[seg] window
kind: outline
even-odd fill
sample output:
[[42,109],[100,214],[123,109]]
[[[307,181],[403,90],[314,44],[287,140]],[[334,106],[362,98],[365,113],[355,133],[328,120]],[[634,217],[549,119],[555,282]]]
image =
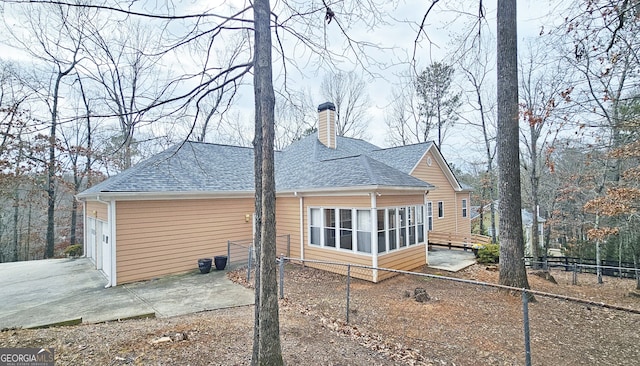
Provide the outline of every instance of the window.
[[[402,248],[425,243],[425,205],[415,205],[379,209],[372,215],[371,209],[317,208],[309,208],[308,226],[309,244],[322,247],[365,254],[390,252]],[[377,246],[373,245],[375,235],[377,235]],[[377,224],[377,230],[373,232],[374,224]]]
[[398,209],[399,221],[400,219],[399,232],[399,247],[403,247],[407,245],[406,232],[407,223],[406,216],[406,211],[407,211],[405,207],[401,207]]
[[313,207],[310,211],[310,244],[317,245],[321,245],[320,237],[321,225],[321,210]]
[[416,208],[415,206],[411,206],[407,208],[408,226],[407,225],[408,236],[408,244],[411,245],[415,245],[416,243]]
[[418,243],[420,243],[424,242],[424,206],[417,206],[416,209],[416,216],[418,239]]
[[465,218],[468,216],[467,203],[467,199],[462,199],[462,217]]
[[388,232],[384,229],[388,226],[385,225],[386,209],[377,209],[377,217],[378,239],[378,253],[386,252],[386,232]]
[[352,213],[350,209],[340,209],[340,248],[349,250],[353,249],[352,224]]
[[427,202],[427,227],[428,231],[432,231],[433,229],[433,207],[432,202]]
[[357,210],[357,251],[367,253],[371,253],[371,232],[372,228],[371,221],[371,210]]
[[336,245],[336,226],[335,209],[324,209],[324,246],[335,247]]
[[396,209],[391,207],[388,211],[388,226],[389,230],[388,231],[389,247],[388,249],[389,251],[397,249],[397,239],[396,232],[397,230]]
[[444,216],[444,203],[443,201],[439,201],[438,204],[438,218],[443,218]]

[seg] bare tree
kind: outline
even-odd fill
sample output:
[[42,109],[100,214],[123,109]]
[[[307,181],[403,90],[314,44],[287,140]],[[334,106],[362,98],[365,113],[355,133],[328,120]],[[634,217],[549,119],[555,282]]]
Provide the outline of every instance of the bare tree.
[[363,79],[354,72],[342,72],[341,71],[328,73],[323,79],[321,86],[321,92],[324,98],[334,103],[336,110],[336,133],[341,136],[345,136],[359,138],[364,138],[366,134],[368,125],[366,112],[370,105],[369,95],[366,92],[366,85]]
[[[34,90],[40,95],[40,99],[45,103],[49,111],[48,155],[45,162],[46,166],[47,221],[46,243],[45,258],[54,257],[55,230],[57,159],[57,134],[60,122],[60,102],[63,91],[63,81],[73,73],[81,59],[81,51],[84,38],[84,25],[88,24],[90,11],[82,8],[72,8],[59,4],[30,6],[23,15],[26,20],[25,30],[30,35],[26,38],[12,30],[12,35],[17,42],[34,57],[39,60],[49,68],[45,72],[52,76],[46,84],[33,86]],[[32,47],[35,43],[39,47]]]
[[104,114],[115,117],[119,123],[119,135],[114,144],[116,149],[123,149],[123,160],[122,169],[131,168],[136,150],[134,146],[136,131],[144,124],[149,124],[158,119],[162,112],[154,109],[155,115],[151,113],[147,107],[159,103],[166,89],[162,88],[159,75],[162,70],[158,67],[159,57],[153,56],[157,48],[156,43],[159,36],[147,28],[139,21],[125,22],[126,32],[113,27],[123,28],[121,24],[115,22],[104,26],[98,23],[92,31],[87,43],[91,45],[91,57],[92,65],[86,66],[84,70],[104,93],[104,105],[108,111]]
[[569,82],[569,70],[559,62],[550,62],[548,51],[535,50],[534,45],[529,46],[530,53],[526,62],[521,62],[521,75],[522,81],[519,94],[522,100],[521,109],[524,122],[520,132],[524,147],[522,163],[523,170],[529,181],[529,205],[533,218],[532,226],[535,233],[531,239],[532,255],[535,259],[541,256],[539,238],[537,234],[539,212],[541,204],[540,191],[542,175],[550,171],[545,169],[550,162],[549,158],[559,134],[563,130],[566,120],[567,104],[571,99],[571,92],[574,88],[566,84]]
[[398,146],[427,141],[428,133],[426,135],[422,130],[423,126],[421,122],[420,110],[419,109],[415,82],[412,80],[411,73],[400,75],[400,84],[393,89],[392,94],[392,100],[385,116],[385,122],[389,130],[387,137],[387,141],[394,146]]
[[483,47],[483,43],[477,43],[464,37],[461,41],[469,44],[468,51],[459,58],[458,64],[470,88],[465,94],[467,101],[466,105],[471,109],[471,114],[468,118],[466,114],[461,114],[461,118],[470,125],[480,129],[482,133],[482,140],[481,144],[485,159],[485,171],[480,177],[480,207],[479,212],[480,232],[485,233],[484,222],[485,207],[489,205],[490,223],[490,228],[489,232],[493,243],[497,243],[496,216],[496,207],[495,203],[497,199],[495,167],[494,162],[496,151],[495,100],[492,93],[487,93],[489,83],[488,78],[492,70],[491,66],[495,63],[494,57]]

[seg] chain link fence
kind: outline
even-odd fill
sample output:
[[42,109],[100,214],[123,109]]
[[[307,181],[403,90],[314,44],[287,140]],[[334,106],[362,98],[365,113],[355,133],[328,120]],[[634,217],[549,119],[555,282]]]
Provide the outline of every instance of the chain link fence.
[[[235,268],[247,265],[247,281],[251,281],[251,275],[256,259],[253,239],[243,239],[241,240],[228,241],[227,249],[228,264],[234,266],[230,268]],[[278,257],[282,256],[286,257],[290,256],[290,234],[286,234],[284,235],[280,235],[276,237],[276,252]]]
[[[504,286],[493,283],[444,276],[440,274],[405,271],[342,263],[284,257],[279,259],[279,296],[299,305],[303,312],[315,313],[327,327],[340,327],[342,333],[358,334],[365,332],[362,325],[374,326],[377,335],[367,336],[367,342],[383,333],[393,344],[401,345],[405,351],[420,350],[436,356],[429,362],[452,362],[438,358],[436,349],[447,349],[467,360],[476,358],[480,364],[632,364],[640,358],[640,334],[637,330],[640,320],[640,308],[606,303],[551,293]],[[357,279],[372,271],[391,272],[397,275],[378,284]],[[462,334],[450,321],[452,316],[464,322],[469,334]],[[289,281],[302,281],[303,285],[286,287]],[[474,305],[471,309],[458,304],[469,303],[470,296]],[[595,339],[603,350],[591,349]],[[318,272],[310,266],[339,273]],[[517,293],[519,297],[505,296],[504,292]],[[533,305],[529,303],[530,298],[537,300]]]

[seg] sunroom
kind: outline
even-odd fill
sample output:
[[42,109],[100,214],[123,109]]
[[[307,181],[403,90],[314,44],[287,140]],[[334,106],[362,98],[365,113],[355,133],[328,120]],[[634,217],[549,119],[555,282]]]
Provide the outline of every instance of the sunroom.
[[[425,215],[428,213],[425,204],[403,205],[372,208],[354,208],[314,206],[308,207],[308,245],[306,259],[317,259],[322,258],[329,261],[374,267],[407,270],[416,268],[427,263],[427,223],[431,219]],[[394,275],[393,272],[359,268],[351,273],[355,277],[375,282]],[[338,266],[317,266],[335,272],[344,273],[345,269]]]

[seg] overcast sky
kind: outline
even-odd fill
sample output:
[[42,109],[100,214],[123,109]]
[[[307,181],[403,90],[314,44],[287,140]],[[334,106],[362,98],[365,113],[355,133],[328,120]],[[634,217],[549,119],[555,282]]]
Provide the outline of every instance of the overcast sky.
[[[420,22],[431,2],[416,0],[400,1],[396,9],[383,2],[388,8],[389,15],[403,22],[395,22],[390,26],[380,28],[373,32],[363,27],[355,27],[348,32],[353,38],[381,45],[383,49],[370,49],[368,55],[387,67],[383,68],[372,66],[366,72],[346,60],[338,65],[344,71],[352,70],[361,73],[368,85],[366,91],[371,98],[372,106],[368,111],[371,142],[382,147],[389,146],[386,137],[385,112],[391,100],[391,91],[398,80],[397,74],[408,71],[409,66],[397,64],[400,60],[410,59],[414,51],[416,35],[416,25]],[[455,35],[466,32],[477,11],[477,0],[452,0],[439,2],[427,19],[425,30],[430,41],[422,39],[415,50],[418,71],[435,61],[445,61],[457,45],[452,40]],[[537,37],[543,26],[549,27],[558,20],[548,15],[557,13],[553,6],[558,6],[558,2],[544,1],[518,0],[518,29],[521,49],[526,44],[525,40]],[[475,131],[467,126],[457,126],[447,138],[443,147],[443,151],[449,162],[459,166],[476,159],[478,149],[470,147],[469,141],[478,139],[479,131]],[[293,86],[310,90],[316,105],[326,102],[320,97],[320,83],[324,74],[315,64],[307,64],[301,58],[299,74],[291,73]],[[235,109],[240,117],[247,121],[248,129],[252,126],[253,93],[251,88],[245,88],[242,92]],[[30,61],[28,54],[12,46],[9,35],[1,34],[0,57],[23,63]],[[495,16],[496,0],[482,2],[486,8],[486,21],[491,33],[495,33]],[[327,35],[337,39],[330,39],[329,47],[335,47],[338,51],[341,44],[340,36],[335,23],[326,25]],[[196,1],[188,3],[186,11],[191,12],[202,6],[210,6],[210,1]],[[5,19],[10,27],[19,20],[11,16],[9,12],[4,12]],[[275,78],[276,83],[281,79],[277,73]],[[183,58],[179,62],[186,63],[187,59]],[[277,65],[274,70],[278,73]]]

